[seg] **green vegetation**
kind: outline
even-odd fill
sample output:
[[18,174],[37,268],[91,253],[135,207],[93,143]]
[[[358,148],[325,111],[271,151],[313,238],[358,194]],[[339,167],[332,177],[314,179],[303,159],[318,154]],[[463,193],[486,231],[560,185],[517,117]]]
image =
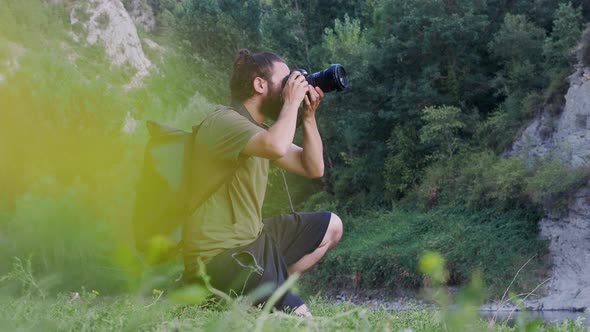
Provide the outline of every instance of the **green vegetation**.
[[[147,79],[144,87],[125,94],[123,87],[134,76],[124,67],[112,67],[100,46],[90,47],[73,42],[67,34],[66,8],[33,1],[8,1],[0,14],[0,44],[2,63],[9,60],[14,72],[2,71],[7,77],[0,84],[0,130],[7,139],[0,140],[0,175],[3,190],[0,196],[0,276],[10,271],[14,257],[31,257],[35,271],[47,278],[47,288],[50,292],[86,286],[114,292],[135,288],[143,266],[133,249],[130,220],[135,186],[147,133],[141,119],[156,119],[187,129],[213,109],[213,104],[196,91],[207,91],[208,82],[200,78],[208,65],[196,63],[183,52],[182,45],[171,40],[165,59],[151,59],[160,69]],[[128,115],[141,121],[134,132],[127,134],[123,130]]]
[[[41,300],[29,297],[24,297],[17,300],[1,299],[0,320],[3,330],[10,331],[18,330],[69,331],[111,331],[115,330],[132,331],[144,330],[157,331],[179,330],[234,331],[253,331],[257,325],[261,325],[260,331],[401,331],[410,330],[416,332],[443,331],[445,325],[437,311],[422,309],[397,312],[391,312],[384,310],[373,310],[348,303],[335,304],[323,299],[310,299],[309,306],[317,315],[312,320],[281,314],[273,314],[263,319],[258,310],[251,309],[243,302],[229,308],[221,308],[215,305],[201,306],[182,306],[171,303],[165,297],[156,302],[157,295],[151,299],[139,300],[128,296],[113,298],[85,291],[78,300],[71,301],[72,295],[63,295],[51,300]],[[526,321],[521,321],[513,328],[504,323],[498,323],[488,328],[488,322],[478,319],[467,325],[474,331],[496,331],[500,332],[525,331],[568,332],[585,331],[580,322],[567,321],[560,324],[541,327],[538,321],[527,326]]]
[[[137,329],[230,329],[236,323],[241,330],[250,330],[264,317],[263,329],[403,330],[436,331],[451,323],[442,317],[453,311],[434,298],[444,311],[417,310],[395,313],[310,298],[310,307],[319,318],[308,321],[282,315],[266,316],[240,302],[231,307],[179,305],[167,297],[182,266],[178,260],[152,267],[132,249],[130,217],[136,179],[147,135],[142,121],[153,118],[188,130],[219,103],[227,103],[229,66],[237,48],[270,49],[282,55],[292,66],[317,71],[332,63],[342,63],[350,73],[351,87],[347,92],[328,95],[318,115],[325,146],[326,174],[322,180],[309,181],[288,175],[291,195],[298,210],[333,210],[344,219],[345,235],[339,246],[303,281],[309,291],[318,291],[320,286],[407,288],[417,290],[428,284],[418,261],[427,250],[439,252],[449,271],[441,284],[465,286],[479,270],[484,284],[473,302],[499,297],[519,268],[531,257],[535,257],[515,282],[514,292],[530,291],[542,281],[545,244],[537,240],[537,222],[545,209],[564,210],[568,195],[589,179],[589,169],[573,169],[553,159],[537,160],[501,156],[525,122],[538,112],[560,113],[569,72],[569,51],[581,39],[582,23],[590,19],[590,3],[582,0],[494,1],[256,1],[148,0],[158,21],[154,33],[139,32],[166,47],[163,53],[143,47],[155,67],[140,89],[123,90],[134,74],[130,68],[111,66],[102,48],[72,41],[69,31],[84,36],[82,24],[69,25],[70,1],[58,6],[36,0],[4,0],[0,14],[0,166],[0,323],[8,329],[90,330]],[[280,172],[274,171],[271,178],[264,215],[272,215],[290,210]],[[536,329],[547,331],[580,331],[572,321],[561,326]],[[513,328],[498,323],[492,331],[527,331],[524,322]],[[582,59],[590,64],[590,33],[582,50]],[[139,122],[134,132],[122,131],[129,116]],[[482,328],[488,324],[469,317],[466,322]],[[69,292],[79,292],[82,298],[73,300]]]
[[[451,296],[444,287],[448,278],[444,258],[433,252],[427,252],[419,259],[419,269],[431,283],[424,291],[426,297],[438,305],[438,309],[414,308],[397,312],[380,309],[372,309],[347,302],[336,303],[320,297],[311,297],[307,304],[315,314],[315,318],[303,318],[279,312],[270,314],[267,307],[252,307],[248,298],[229,299],[225,301],[206,300],[201,296],[196,297],[194,292],[177,293],[183,289],[151,289],[151,297],[146,295],[138,297],[129,295],[115,296],[105,296],[95,289],[87,290],[84,286],[78,291],[47,297],[33,275],[29,261],[17,260],[12,273],[0,278],[0,283],[10,278],[22,282],[24,293],[18,298],[0,296],[0,321],[2,328],[8,330],[81,331],[142,330],[156,330],[257,331],[274,331],[278,330],[295,331],[359,331],[515,331],[530,332],[553,331],[585,331],[582,320],[568,320],[561,323],[544,326],[539,319],[531,320],[521,313],[512,321],[491,319],[487,321],[479,317],[477,308],[482,299],[482,282],[477,275],[472,278],[467,287],[455,296]],[[291,284],[297,279],[292,276],[285,285]],[[184,303],[181,298],[189,301]]]
[[[427,250],[441,252],[448,263],[449,273],[449,284],[462,285],[467,282],[475,271],[481,272],[491,294],[501,294],[507,286],[506,280],[511,280],[518,270],[530,257],[531,253],[543,254],[546,250],[544,244],[535,238],[537,216],[513,212],[499,213],[489,209],[485,210],[437,209],[427,213],[421,213],[402,211],[383,213],[348,219],[347,228],[341,243],[325,257],[323,262],[312,271],[308,280],[313,280],[313,290],[320,291],[328,285],[339,288],[353,288],[416,289],[422,287],[423,279],[418,267],[418,259]],[[542,269],[542,265],[536,262],[526,268],[525,273],[516,280],[515,289],[531,290],[536,286],[535,277]]]

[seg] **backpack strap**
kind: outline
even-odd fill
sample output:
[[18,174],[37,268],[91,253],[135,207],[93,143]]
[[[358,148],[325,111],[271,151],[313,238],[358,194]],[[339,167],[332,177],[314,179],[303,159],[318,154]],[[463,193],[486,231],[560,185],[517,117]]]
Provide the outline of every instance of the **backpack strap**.
[[227,106],[226,109],[231,109],[235,111],[246,118],[255,125],[264,129],[269,129],[267,128],[269,127],[264,124],[260,124],[254,120],[250,113],[247,110],[243,104],[236,104],[236,107],[228,108]]
[[[191,213],[190,210],[197,209],[201,205],[224,185],[230,181],[235,175],[239,168],[244,165],[248,156],[240,155],[240,156],[233,170],[227,177],[224,181],[223,181],[210,192],[208,194],[197,206],[193,207],[187,206],[187,212]],[[190,143],[188,147],[188,158],[189,164],[193,160],[192,154],[194,151],[194,146],[197,135],[199,131],[206,119],[202,121],[197,125],[193,126],[192,131],[192,137]],[[188,170],[187,178],[189,184],[192,183],[192,171],[193,167],[188,164],[189,167],[185,168]],[[224,111],[235,110],[235,108],[225,106],[221,106],[216,109],[216,112]],[[249,113],[245,109],[242,111],[249,115]],[[250,115],[249,120],[255,122]],[[245,115],[239,112],[239,113],[245,116]]]

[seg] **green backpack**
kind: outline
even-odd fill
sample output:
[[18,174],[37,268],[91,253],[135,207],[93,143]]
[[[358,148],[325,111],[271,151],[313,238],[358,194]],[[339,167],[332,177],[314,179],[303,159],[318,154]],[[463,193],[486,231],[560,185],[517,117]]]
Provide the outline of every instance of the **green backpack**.
[[[153,121],[146,122],[150,137],[145,148],[143,164],[136,188],[136,195],[132,220],[136,248],[148,256],[148,260],[154,263],[176,255],[181,244],[171,239],[172,234],[179,229],[187,217],[234,175],[235,171],[242,163],[244,158],[240,158],[235,164],[234,171],[224,174],[215,168],[215,157],[207,148],[197,143],[196,138],[199,130],[205,120],[201,124],[194,126],[191,132],[172,127]],[[222,107],[216,111],[228,111],[232,108]]]

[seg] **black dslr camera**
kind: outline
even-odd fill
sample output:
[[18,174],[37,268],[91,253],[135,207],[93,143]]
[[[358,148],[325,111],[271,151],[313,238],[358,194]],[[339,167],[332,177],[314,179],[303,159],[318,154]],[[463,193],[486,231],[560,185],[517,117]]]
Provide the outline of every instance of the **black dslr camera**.
[[[306,80],[310,85],[319,87],[323,92],[342,91],[346,89],[348,85],[348,76],[343,66],[339,64],[333,64],[325,70],[310,74],[309,75],[305,69],[295,69],[290,72],[298,71],[302,73]],[[283,89],[290,75],[289,75],[283,79],[282,85]]]

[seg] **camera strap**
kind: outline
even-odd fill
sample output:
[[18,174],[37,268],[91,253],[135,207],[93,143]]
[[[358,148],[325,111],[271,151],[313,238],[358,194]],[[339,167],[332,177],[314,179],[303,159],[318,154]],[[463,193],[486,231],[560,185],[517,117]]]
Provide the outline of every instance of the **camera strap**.
[[295,213],[295,212],[291,197],[289,190],[288,185],[285,174],[283,169],[279,169],[281,173],[283,179],[284,185],[286,191],[290,206],[292,212]]

